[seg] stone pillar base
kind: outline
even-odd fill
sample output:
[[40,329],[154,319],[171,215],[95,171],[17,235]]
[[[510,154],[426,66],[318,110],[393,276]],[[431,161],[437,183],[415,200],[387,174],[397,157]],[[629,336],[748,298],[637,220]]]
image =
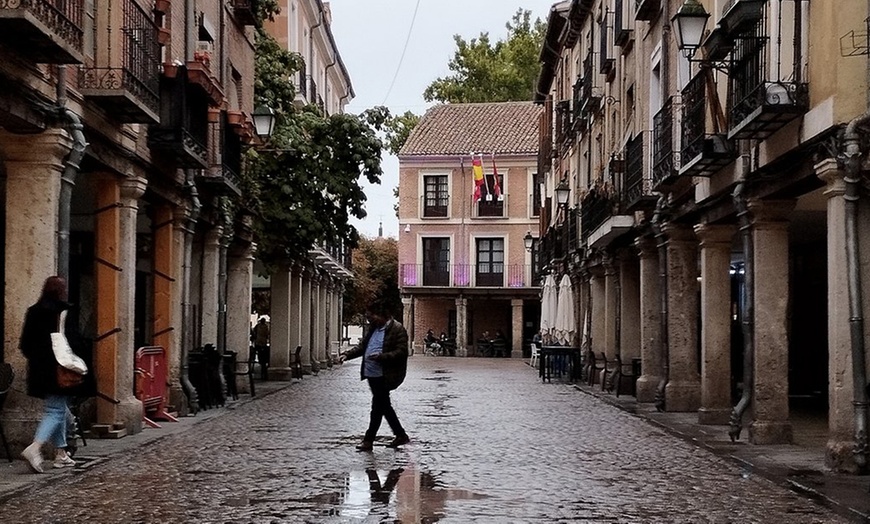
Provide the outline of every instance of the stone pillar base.
[[659,377],[647,375],[642,375],[636,382],[636,396],[637,402],[646,403],[651,403],[655,401],[656,392],[660,381]]
[[700,383],[686,382],[678,382],[670,381],[665,388],[665,403],[666,411],[671,412],[690,412],[697,411],[700,407]]
[[279,368],[269,367],[267,374],[269,380],[288,381],[293,380],[293,372],[292,368],[288,367],[283,367]]
[[834,471],[840,473],[855,474],[862,473],[854,461],[854,441],[846,441],[828,440],[825,455],[825,465]]
[[753,444],[765,445],[763,444],[791,444],[793,440],[792,437],[792,427],[790,423],[786,421],[762,421],[756,420],[750,424],[749,431],[750,442]]
[[142,402],[134,397],[125,399],[121,399],[121,403],[116,406],[116,414],[118,423],[123,423],[128,435],[136,434],[142,431],[143,417],[143,407]]
[[303,375],[311,375],[317,372],[319,370],[314,369],[311,365],[302,365]]
[[512,350],[510,353],[510,358],[515,359],[521,359],[522,357],[522,351],[520,350]]
[[704,425],[729,425],[731,408],[700,408],[698,411],[698,423]]
[[170,387],[168,404],[181,416],[186,416],[190,414],[190,410],[187,398],[183,391],[182,387],[179,385],[174,385]]

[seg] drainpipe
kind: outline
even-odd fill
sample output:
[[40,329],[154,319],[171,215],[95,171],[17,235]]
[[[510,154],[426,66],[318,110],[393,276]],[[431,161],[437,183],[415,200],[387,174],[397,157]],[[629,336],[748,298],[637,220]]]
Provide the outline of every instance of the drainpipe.
[[737,405],[733,408],[730,419],[729,436],[733,442],[739,439],[742,428],[742,417],[751,404],[754,385],[754,248],[751,227],[751,219],[745,195],[747,183],[745,172],[734,189],[732,195],[739,222],[744,255],[744,293],[745,305],[742,321],[742,332],[744,341],[743,354],[743,388],[741,397]]
[[850,339],[852,362],[854,420],[855,432],[854,454],[856,466],[861,470],[866,469],[868,452],[867,433],[867,380],[865,366],[864,328],[858,223],[862,156],[861,145],[861,137],[857,127],[870,122],[870,111],[850,121],[845,130],[843,161],[845,165],[845,236],[848,279]]
[[662,376],[658,384],[654,401],[656,409],[661,412],[666,410],[665,388],[669,378],[669,355],[668,332],[668,289],[667,266],[667,245],[663,231],[664,213],[667,197],[667,193],[662,193],[658,200],[654,214],[651,221],[652,229],[657,242],[659,261],[660,299],[660,349],[662,361]]
[[185,189],[190,199],[190,213],[185,224],[185,234],[183,268],[182,273],[182,333],[180,382],[189,402],[191,411],[195,414],[198,410],[198,398],[196,390],[190,381],[188,358],[192,347],[193,325],[194,320],[191,315],[190,292],[190,287],[193,238],[201,206],[194,180],[194,169],[185,169]]
[[85,151],[88,144],[83,133],[83,125],[78,115],[66,107],[67,100],[66,91],[66,65],[59,65],[57,71],[58,76],[56,89],[57,99],[57,111],[73,141],[73,145],[68,157],[65,162],[60,192],[57,240],[57,250],[58,254],[57,267],[57,274],[69,282],[70,234],[70,220],[72,193]]

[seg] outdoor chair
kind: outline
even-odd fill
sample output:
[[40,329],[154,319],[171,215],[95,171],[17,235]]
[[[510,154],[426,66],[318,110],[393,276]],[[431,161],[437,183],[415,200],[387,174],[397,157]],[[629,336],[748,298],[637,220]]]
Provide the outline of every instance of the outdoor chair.
[[497,338],[492,342],[491,347],[491,356],[496,357],[503,357],[507,356],[507,345],[506,340],[501,338]]
[[531,367],[535,368],[537,367],[540,355],[540,345],[536,343],[532,342],[530,345],[531,349],[531,354],[529,364]]
[[238,352],[227,350],[224,354],[224,374],[227,384],[227,392],[234,400],[238,400],[238,391],[236,383],[236,377],[241,376],[247,376],[251,395],[253,398],[255,394],[253,367],[250,360],[238,361]]
[[[14,372],[10,363],[0,363],[0,415],[2,413],[5,400],[14,378]],[[12,462],[12,457],[6,437],[3,425],[2,418],[0,418],[0,438],[2,441],[7,458],[10,463]]]
[[640,359],[634,359],[628,364],[623,364],[620,355],[616,355],[616,362],[617,375],[614,380],[615,382],[615,393],[618,398],[626,385],[632,396],[636,394],[636,381],[640,375]]

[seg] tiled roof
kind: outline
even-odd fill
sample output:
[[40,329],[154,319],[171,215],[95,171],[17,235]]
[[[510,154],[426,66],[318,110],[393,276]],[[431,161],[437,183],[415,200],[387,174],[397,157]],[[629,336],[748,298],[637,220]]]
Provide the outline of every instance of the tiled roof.
[[543,107],[530,102],[504,102],[498,103],[445,104],[430,108],[412,131],[399,156],[446,155],[460,155],[472,153],[517,154],[536,154],[538,149],[538,120]]

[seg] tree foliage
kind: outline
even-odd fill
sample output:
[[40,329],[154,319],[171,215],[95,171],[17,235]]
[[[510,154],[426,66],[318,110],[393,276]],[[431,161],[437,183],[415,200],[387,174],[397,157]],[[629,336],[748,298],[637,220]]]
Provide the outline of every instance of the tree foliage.
[[536,79],[539,72],[539,57],[545,34],[546,26],[539,18],[532,22],[530,10],[519,9],[506,26],[508,33],[506,39],[492,43],[488,33],[484,32],[468,41],[457,35],[453,36],[457,47],[454,57],[447,65],[454,74],[436,79],[425,89],[424,98],[428,101],[438,101],[448,103],[523,101],[532,99]]
[[282,49],[272,37],[262,30],[258,30],[255,91],[256,104],[273,108],[277,115],[275,131],[267,147],[260,150],[252,149],[248,152],[246,174],[242,184],[246,194],[244,205],[255,215],[254,228],[259,258],[270,273],[284,264],[305,259],[309,249],[320,243],[356,245],[359,235],[349,221],[351,217],[364,218],[366,197],[360,185],[360,178],[364,177],[372,184],[379,184],[382,173],[380,159],[383,146],[374,129],[363,116],[344,114],[325,115],[315,105],[297,109],[293,104],[295,89],[290,80],[302,65],[301,58]]
[[354,251],[352,265],[355,278],[345,291],[344,317],[348,323],[363,324],[365,308],[375,300],[383,300],[396,317],[401,319],[402,307],[398,282],[398,242],[392,238],[381,238],[370,239],[363,237]]

